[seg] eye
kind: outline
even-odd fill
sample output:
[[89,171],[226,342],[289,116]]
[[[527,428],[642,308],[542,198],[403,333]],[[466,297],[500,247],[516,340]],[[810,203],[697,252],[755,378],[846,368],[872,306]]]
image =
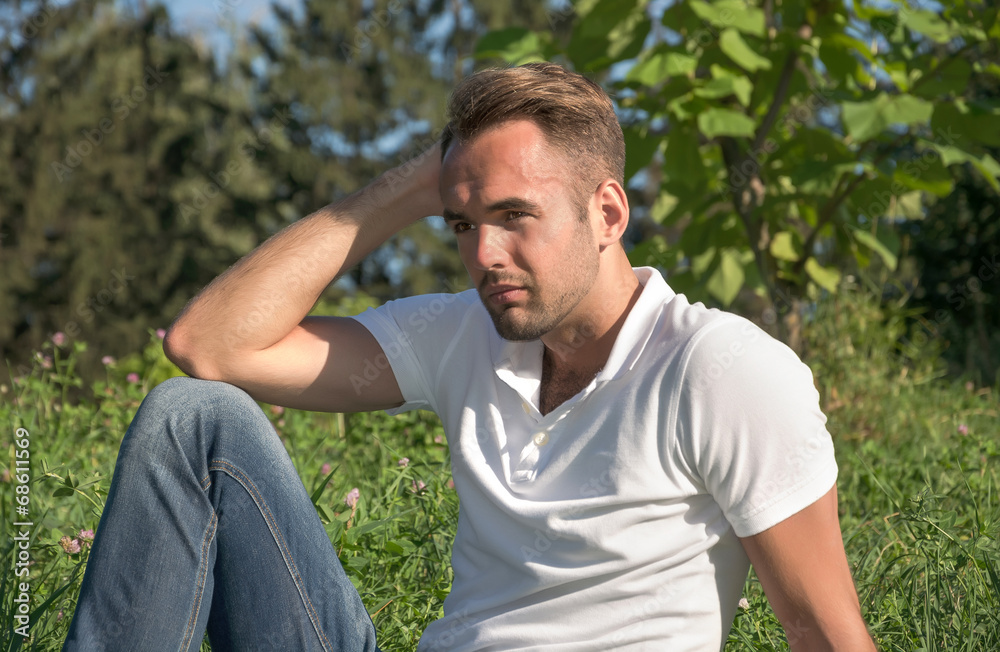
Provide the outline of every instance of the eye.
[[508,211],[507,216],[507,221],[515,220],[528,215],[526,212],[518,211]]
[[456,221],[452,226],[453,231],[456,235],[467,231],[473,229],[472,225],[467,222]]

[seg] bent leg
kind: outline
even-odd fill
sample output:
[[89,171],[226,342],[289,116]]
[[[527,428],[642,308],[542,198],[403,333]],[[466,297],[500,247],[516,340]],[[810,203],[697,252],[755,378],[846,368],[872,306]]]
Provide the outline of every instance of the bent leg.
[[64,650],[197,650],[207,626],[214,649],[376,650],[374,628],[354,587],[347,578],[299,476],[266,416],[245,392],[229,384],[176,377],[153,389],[143,402],[124,438],[107,501],[88,562],[76,612]]

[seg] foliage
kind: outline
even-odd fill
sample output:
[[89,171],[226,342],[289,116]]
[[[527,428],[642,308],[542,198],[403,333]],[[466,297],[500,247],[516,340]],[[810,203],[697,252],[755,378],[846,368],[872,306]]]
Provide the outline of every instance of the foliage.
[[938,11],[908,2],[770,2],[734,0],[651,3],[644,0],[581,0],[568,42],[541,31],[507,30],[485,36],[478,55],[519,62],[534,58],[563,59],[576,69],[599,77],[618,99],[629,155],[626,175],[651,201],[648,217],[659,227],[646,226],[646,239],[631,253],[632,262],[667,267],[674,288],[729,306],[744,289],[766,297],[777,310],[798,312],[803,298],[836,291],[843,274],[876,260],[894,270],[899,250],[897,219],[922,217],[925,204],[948,195],[954,186],[948,168],[965,164],[995,189],[1000,166],[985,148],[1000,144],[998,106],[973,94],[971,79],[1000,76],[997,60],[997,6],[972,0],[941,4]]
[[955,172],[955,191],[929,208],[925,219],[909,221],[901,226],[902,234],[912,243],[910,249],[916,276],[912,290],[915,301],[927,309],[921,325],[928,337],[949,343],[944,354],[954,374],[968,373],[983,381],[1000,379],[1000,217],[1000,193],[964,168]]
[[[0,179],[3,254],[0,258],[0,337],[4,358],[11,359],[11,375],[29,375],[32,353],[54,332],[96,344],[94,349],[121,355],[142,346],[145,328],[163,326],[195,292],[270,232],[280,219],[268,201],[276,182],[262,176],[254,159],[261,149],[284,146],[280,121],[274,126],[253,115],[249,97],[226,89],[234,82],[189,38],[175,33],[165,7],[153,5],[143,12],[129,13],[108,0],[50,4],[15,2],[3,9],[10,28],[3,30],[0,76],[5,92],[0,111],[0,148],[13,173]],[[100,364],[91,354],[80,359],[87,378],[100,376]]]
[[[1000,647],[1000,503],[997,498],[1000,407],[996,388],[942,381],[934,346],[913,349],[907,330],[909,306],[879,303],[880,292],[862,286],[822,300],[804,328],[808,363],[813,367],[837,448],[841,523],[863,610],[880,650],[944,649],[993,650]],[[421,631],[439,614],[451,582],[450,549],[458,508],[439,422],[427,413],[331,415],[264,407],[296,465],[346,569],[374,619],[383,649],[414,650]],[[1,387],[0,420],[9,434],[20,426],[31,432],[32,638],[11,637],[13,532],[4,531],[0,544],[4,569],[0,649],[58,650],[72,614],[88,548],[69,555],[59,543],[61,537],[79,538],[79,530],[96,529],[121,437],[145,393],[154,385],[162,350],[155,332],[142,352],[105,367],[105,377],[76,402],[63,398],[82,384],[74,365],[85,344],[43,347],[52,364],[13,385]],[[795,632],[782,631],[751,573],[746,586],[746,608],[739,609],[726,649],[782,649]],[[13,523],[14,481],[6,473],[0,480],[0,518]],[[355,486],[360,499],[352,510],[344,500]],[[4,438],[9,468],[13,469],[14,443]]]
[[[273,232],[351,192],[435,141],[450,83],[467,72],[466,58],[481,32],[500,25],[563,28],[541,4],[525,0],[497,3],[475,0],[459,6],[444,0],[417,3],[355,0],[333,3],[310,0],[293,10],[275,3],[273,28],[254,24],[239,32],[230,21],[235,3],[211,2],[217,31],[232,25],[232,47],[219,59],[193,35],[176,30],[166,3],[121,3],[110,0],[73,0],[57,3],[11,0],[0,11],[0,150],[11,172],[0,183],[0,348],[11,376],[28,376],[41,343],[57,331],[94,345],[80,360],[80,373],[90,381],[103,373],[95,352],[122,356],[142,345],[146,329],[165,327],[198,291]],[[384,300],[402,294],[465,289],[465,272],[440,220],[414,225],[379,249],[326,293],[332,302],[360,288]]]

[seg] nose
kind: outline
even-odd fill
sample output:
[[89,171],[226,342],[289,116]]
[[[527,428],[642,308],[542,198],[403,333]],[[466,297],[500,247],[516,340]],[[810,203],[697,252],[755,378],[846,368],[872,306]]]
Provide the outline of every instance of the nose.
[[501,268],[507,264],[509,256],[506,250],[506,234],[504,229],[489,225],[480,225],[470,243],[473,248],[471,252],[472,258],[470,262],[472,267],[482,270]]

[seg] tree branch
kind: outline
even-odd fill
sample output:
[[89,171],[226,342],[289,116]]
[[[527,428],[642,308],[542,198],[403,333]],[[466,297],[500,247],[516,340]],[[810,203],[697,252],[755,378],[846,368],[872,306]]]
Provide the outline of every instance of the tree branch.
[[767,136],[775,122],[787,96],[791,80],[798,57],[798,51],[793,49],[789,54],[782,69],[780,78],[770,106],[756,133],[751,151],[759,152]]
[[[754,175],[752,179],[739,185],[731,183],[730,190],[732,197],[732,203],[745,228],[752,253],[771,302],[775,304],[777,298],[771,276],[768,261],[761,247],[761,233],[758,223],[753,214],[752,204],[748,199],[750,182],[755,179],[760,183],[759,175]],[[727,170],[738,170],[741,164],[746,158],[735,139],[728,137],[720,137],[719,142],[723,157],[723,161]]]
[[[820,231],[832,218],[840,204],[863,182],[867,180],[866,175],[862,174],[857,176],[845,187],[838,192],[846,176],[841,176],[834,193],[822,208],[818,217],[816,225],[803,244],[803,257],[795,263],[794,270],[796,274],[800,273],[809,257],[809,253],[814,245]],[[898,136],[884,151],[872,160],[872,165],[876,166],[887,158],[904,140],[910,136],[910,132],[906,131]]]

